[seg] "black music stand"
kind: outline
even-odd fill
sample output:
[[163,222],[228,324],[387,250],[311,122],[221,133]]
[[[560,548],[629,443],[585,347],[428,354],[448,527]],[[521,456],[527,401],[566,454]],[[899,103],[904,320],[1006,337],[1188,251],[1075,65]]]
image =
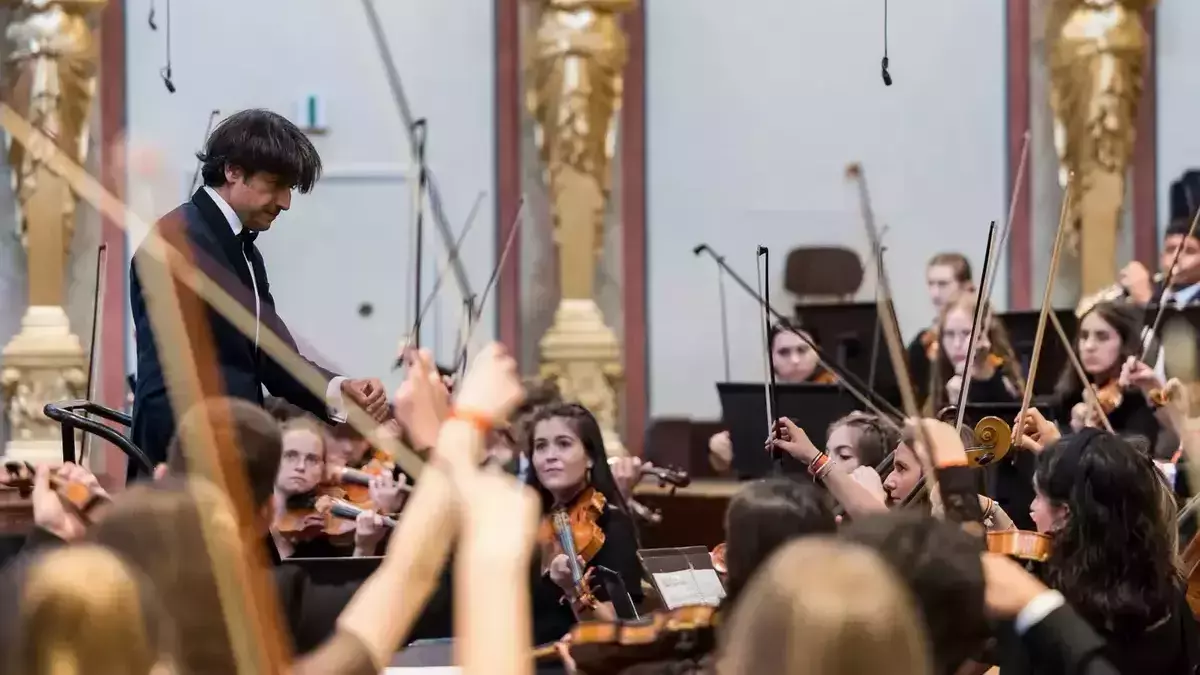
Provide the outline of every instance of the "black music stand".
[[[1043,339],[1042,351],[1035,379],[1034,394],[1051,394],[1064,368],[1069,367],[1067,351],[1068,347],[1062,344],[1062,340],[1048,320]],[[1027,373],[1030,365],[1041,310],[1029,310],[1027,311],[1015,311],[996,315],[1002,322],[1008,334],[1014,351],[1019,360],[1022,372]],[[1056,308],[1055,312],[1069,340],[1074,341],[1076,336],[1078,322],[1073,310]]]
[[638,551],[638,556],[664,606],[669,610],[690,605],[703,605],[718,606],[725,595],[725,589],[714,567],[708,549],[702,546],[695,547],[644,549]]
[[[772,471],[771,457],[764,447],[768,433],[764,385],[757,383],[718,383],[717,387],[722,406],[724,423],[729,432],[733,450],[733,470],[740,480],[747,480],[768,476]],[[818,447],[823,447],[829,424],[860,407],[859,402],[840,386],[824,384],[779,384],[776,388],[778,407],[774,414],[777,418],[788,417],[805,430]],[[783,468],[785,473],[803,473],[808,467],[784,453]]]
[[801,321],[801,325],[811,328],[815,333],[821,349],[839,366],[857,376],[890,402],[898,401],[898,389],[889,351],[883,333],[879,331],[878,348],[875,347],[878,322],[878,306],[874,303],[845,303],[841,304],[798,304],[794,310]]

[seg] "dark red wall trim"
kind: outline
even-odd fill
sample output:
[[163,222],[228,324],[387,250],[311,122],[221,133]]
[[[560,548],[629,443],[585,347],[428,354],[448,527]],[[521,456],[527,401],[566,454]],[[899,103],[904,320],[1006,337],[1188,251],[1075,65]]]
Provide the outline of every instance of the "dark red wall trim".
[[1031,303],[1032,285],[1032,204],[1031,200],[1032,148],[1021,186],[1014,185],[1019,167],[1026,131],[1030,129],[1030,0],[1008,0],[1006,13],[1007,35],[1006,73],[1007,95],[1007,136],[1006,207],[1012,199],[1013,189],[1019,196],[1015,209],[1010,237],[1009,278],[1009,307],[1015,310],[1028,309]]
[[[104,187],[124,200],[126,176],[115,168],[115,153],[125,151],[122,147],[127,120],[126,83],[125,0],[110,0],[100,16],[100,73],[99,77],[100,153],[101,176]],[[126,386],[125,341],[127,327],[125,310],[126,286],[126,239],[123,224],[104,218],[102,222],[102,241],[107,243],[106,294],[102,301],[102,330],[96,355],[101,361],[101,382],[97,395],[105,406],[124,410]],[[105,473],[100,478],[108,486],[120,485],[124,475],[124,454],[108,444],[97,444],[105,449]]]
[[[494,0],[494,23],[495,75],[494,79],[496,232],[495,255],[498,263],[518,211],[521,197],[521,87],[520,0]],[[520,354],[520,301],[521,237],[519,234],[497,279],[497,306],[498,338],[512,354]]]
[[1132,186],[1132,200],[1134,236],[1134,258],[1153,269],[1157,269],[1159,238],[1157,223],[1157,83],[1156,55],[1157,51],[1156,11],[1150,8],[1143,16],[1148,38],[1144,84],[1139,108],[1136,139],[1133,157]]
[[629,46],[629,57],[624,76],[624,101],[620,120],[622,205],[624,285],[623,289],[625,381],[622,409],[625,421],[623,439],[631,454],[642,455],[645,437],[647,410],[647,392],[646,257],[646,122],[646,0],[642,0],[623,18]]

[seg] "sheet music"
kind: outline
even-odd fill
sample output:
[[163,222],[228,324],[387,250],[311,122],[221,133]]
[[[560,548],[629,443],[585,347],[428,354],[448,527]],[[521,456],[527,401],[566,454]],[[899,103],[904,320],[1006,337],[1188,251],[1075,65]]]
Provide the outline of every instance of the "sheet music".
[[689,569],[679,571],[654,573],[653,576],[663,601],[667,608],[673,610],[683,606],[696,605],[718,606],[725,595],[723,586],[716,572],[711,569]]

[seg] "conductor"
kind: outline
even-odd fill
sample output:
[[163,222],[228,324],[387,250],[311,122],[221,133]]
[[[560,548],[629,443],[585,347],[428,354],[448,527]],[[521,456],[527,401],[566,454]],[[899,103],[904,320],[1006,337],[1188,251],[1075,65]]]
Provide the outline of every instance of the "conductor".
[[[175,432],[176,414],[169,400],[160,353],[173,347],[156,339],[147,309],[147,297],[181,303],[188,337],[210,339],[225,395],[263,404],[263,388],[327,421],[343,419],[345,399],[351,400],[381,422],[389,413],[383,385],[378,379],[347,379],[313,364],[327,381],[324,397],[315,395],[258,347],[261,331],[266,327],[295,351],[295,342],[283,321],[276,314],[264,260],[254,242],[259,234],[270,229],[275,218],[290,207],[293,189],[307,194],[321,175],[321,159],[307,136],[288,120],[268,110],[239,111],[222,122],[212,133],[199,157],[203,184],[189,200],[160,219],[153,228],[255,316],[255,334],[245,335],[201,301],[184,285],[173,280],[173,288],[150,288],[141,280],[147,265],[162,265],[141,246],[135,254],[130,268],[130,296],[137,352],[137,375],[133,401],[132,440],[156,463],[165,461],[167,446]],[[136,477],[137,468],[131,466],[129,476]]]

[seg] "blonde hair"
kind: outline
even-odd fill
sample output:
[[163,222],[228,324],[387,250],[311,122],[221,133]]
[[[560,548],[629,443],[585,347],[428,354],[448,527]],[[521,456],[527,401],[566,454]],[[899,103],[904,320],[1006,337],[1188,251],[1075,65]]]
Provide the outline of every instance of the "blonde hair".
[[173,642],[165,617],[143,603],[147,596],[135,573],[112,552],[95,545],[77,545],[50,552],[35,562],[26,579],[21,600],[21,621],[23,636],[20,645],[20,671],[25,675],[141,675],[161,670],[166,653],[165,643]]
[[874,552],[860,546],[822,537],[810,537],[794,541],[777,551],[746,587],[720,639],[719,675],[743,675],[766,673],[781,675],[845,675],[886,672],[895,675],[924,675],[930,667],[927,639],[922,621],[906,587]]

